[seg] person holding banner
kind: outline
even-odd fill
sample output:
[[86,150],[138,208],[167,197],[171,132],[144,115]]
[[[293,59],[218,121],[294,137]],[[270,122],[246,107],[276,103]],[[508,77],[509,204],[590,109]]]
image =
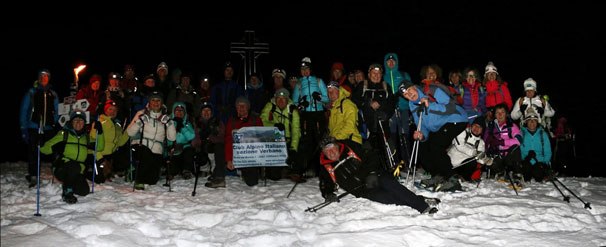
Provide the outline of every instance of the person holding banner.
[[365,198],[377,202],[385,204],[392,204],[408,206],[424,214],[431,214],[435,213],[439,210],[434,207],[439,202],[435,199],[425,198],[422,196],[416,195],[401,184],[389,173],[381,169],[380,160],[373,151],[368,151],[364,156],[360,156],[346,145],[329,136],[323,140],[320,144],[322,151],[320,162],[325,169],[321,169],[320,176],[320,191],[327,202],[338,202],[338,198],[335,192],[337,188],[341,188],[355,196]]
[[[227,168],[231,170],[235,169],[233,162],[233,142],[232,131],[243,127],[258,126],[263,126],[261,118],[257,115],[250,112],[250,103],[244,95],[237,98],[235,103],[237,115],[229,118],[225,127],[225,159],[227,163]],[[257,185],[260,175],[258,167],[247,167],[245,168],[241,168],[242,176],[245,182],[249,186]],[[278,180],[281,176],[279,168],[268,168],[268,177],[273,180]]]
[[291,168],[288,176],[295,182],[301,182],[301,175],[304,173],[303,166],[299,160],[297,155],[297,151],[299,146],[299,140],[301,136],[300,122],[298,113],[295,109],[296,107],[289,98],[290,94],[288,90],[284,88],[281,88],[276,91],[273,98],[265,106],[261,112],[261,119],[264,126],[276,126],[280,131],[284,131],[288,148],[288,162]]

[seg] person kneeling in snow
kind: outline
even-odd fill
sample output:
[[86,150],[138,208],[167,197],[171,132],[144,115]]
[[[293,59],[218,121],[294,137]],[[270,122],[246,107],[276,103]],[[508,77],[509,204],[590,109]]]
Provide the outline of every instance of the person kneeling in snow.
[[464,179],[468,181],[476,180],[480,179],[481,172],[480,168],[483,163],[488,166],[492,165],[492,159],[486,156],[485,149],[485,144],[482,138],[485,124],[485,121],[483,117],[476,117],[470,126],[453,139],[451,147],[449,148],[447,152],[450,158],[452,165],[452,169],[460,175]]
[[525,127],[522,127],[521,134],[523,138],[523,141],[521,145],[522,166],[524,178],[525,181],[529,181],[532,177],[538,182],[542,182],[546,177],[548,178],[553,174],[548,163],[550,162],[552,154],[550,141],[546,131],[540,126],[538,114],[532,114],[527,116],[526,115]]
[[[63,182],[62,189],[62,197],[64,201],[70,204],[76,203],[77,199],[74,195],[74,193],[81,196],[86,196],[89,192],[89,187],[83,173],[85,167],[84,163],[89,152],[94,152],[95,144],[95,128],[91,130],[90,134],[86,132],[85,125],[85,116],[84,112],[76,111],[70,115],[71,122],[65,126],[65,128],[48,141],[40,148],[40,152],[47,155],[53,153],[58,155],[53,165],[52,170],[55,177],[59,180]],[[101,152],[104,146],[104,138],[102,134],[98,134],[97,152]],[[101,124],[95,124],[95,127],[101,129]]]
[[320,189],[323,197],[329,202],[338,202],[338,196],[334,193],[339,187],[355,196],[365,198],[379,203],[388,204],[405,205],[413,208],[422,213],[427,213],[431,214],[435,213],[439,210],[427,203],[438,204],[434,199],[426,199],[422,196],[416,195],[398,182],[392,175],[381,169],[378,163],[380,159],[370,151],[363,161],[351,148],[346,145],[335,140],[334,137],[327,137],[321,143],[322,153],[320,159],[320,163],[325,169],[321,169],[320,174]]

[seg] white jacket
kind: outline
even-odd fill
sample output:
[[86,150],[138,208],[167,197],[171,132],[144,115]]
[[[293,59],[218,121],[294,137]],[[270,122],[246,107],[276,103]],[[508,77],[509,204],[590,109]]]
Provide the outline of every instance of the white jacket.
[[[139,145],[140,143],[144,146],[148,147],[154,154],[163,154],[163,150],[165,137],[171,141],[176,141],[176,129],[173,121],[168,121],[166,125],[161,122],[160,120],[163,115],[162,112],[154,112],[144,108],[136,113],[128,127],[127,132],[132,138],[131,145]],[[149,116],[149,121],[144,125],[140,118],[143,114]],[[143,127],[143,139],[141,142],[141,129]]]
[[[461,166],[464,161],[471,158],[475,158],[479,153],[484,152],[485,146],[484,142],[480,136],[476,137],[471,132],[471,128],[468,128],[462,132],[453,140],[448,152],[451,162],[453,169]],[[478,162],[483,163],[483,160],[478,160]]]
[[[518,98],[513,107],[511,114],[511,118],[514,120],[520,119],[521,126],[525,122],[528,111],[533,111],[540,116],[539,123],[545,127],[545,118],[549,118],[555,116],[555,111],[550,105],[548,101],[542,99],[542,96],[537,95],[531,99],[532,98],[523,97],[522,105],[532,106],[532,110],[530,110],[530,106],[526,108],[526,112],[522,112],[520,108],[520,101],[522,98]],[[543,115],[540,115],[537,110],[540,107],[544,109]],[[545,107],[543,107],[543,101],[545,102]]]

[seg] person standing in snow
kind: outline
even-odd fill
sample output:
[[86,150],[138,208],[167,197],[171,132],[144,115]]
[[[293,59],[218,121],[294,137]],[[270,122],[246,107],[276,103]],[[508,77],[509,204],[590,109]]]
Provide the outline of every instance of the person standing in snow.
[[537,86],[536,82],[531,78],[524,81],[525,96],[518,99],[515,103],[513,109],[511,113],[511,118],[514,120],[520,120],[521,123],[525,123],[528,115],[538,114],[538,118],[537,120],[543,128],[548,130],[549,128],[547,124],[546,118],[550,118],[555,115],[555,111],[550,105],[548,101],[544,99],[541,95],[537,94]]
[[474,117],[477,118],[482,116],[487,112],[486,105],[486,90],[481,84],[478,78],[479,76],[477,70],[472,68],[467,68],[465,71],[466,80],[463,82],[462,87],[460,91],[460,97],[462,97],[463,101],[462,107],[464,108],[470,118],[469,123],[474,122]]
[[121,76],[117,73],[111,72],[108,77],[109,83],[105,91],[101,94],[97,108],[96,112],[103,115],[107,100],[111,100],[115,103],[117,108],[122,109],[122,111],[117,111],[118,115],[113,117],[119,121],[124,120],[127,116],[128,112],[124,109],[128,109],[125,104],[126,100],[126,94],[122,88],[120,88],[120,82]]
[[[395,162],[400,164],[400,160],[408,160],[408,150],[409,126],[410,110],[408,104],[408,100],[402,97],[398,97],[395,112],[391,119],[390,130],[391,134],[390,139],[394,141],[401,140],[405,143],[399,143],[399,154],[393,157],[397,157]],[[385,72],[383,76],[383,79],[390,87],[392,94],[397,95],[398,86],[405,81],[411,81],[411,77],[406,71],[399,72],[399,60],[397,54],[393,53],[387,53],[384,58]],[[399,135],[402,139],[398,138]]]
[[351,148],[331,137],[327,137],[320,144],[322,151],[320,159],[322,166],[326,169],[321,169],[320,176],[320,191],[327,202],[338,202],[338,198],[335,192],[339,188],[343,189],[356,197],[360,197],[384,204],[392,204],[408,206],[422,213],[426,213],[431,214],[436,213],[438,209],[428,204],[423,196],[416,195],[398,182],[391,174],[380,168],[379,160],[373,152],[366,152],[365,156],[361,156],[354,152]]
[[248,85],[245,94],[248,99],[250,103],[250,108],[251,112],[253,112],[258,115],[260,114],[263,108],[270,100],[269,92],[265,89],[262,81],[259,75],[254,72],[250,77]]
[[358,109],[356,105],[341,92],[338,82],[333,81],[327,86],[328,96],[330,100],[330,110],[328,127],[330,136],[352,148],[355,151],[359,151],[362,147],[362,137],[358,129]]
[[225,124],[231,116],[236,116],[236,109],[234,104],[237,98],[244,95],[244,90],[233,79],[233,67],[232,63],[228,61],[225,64],[223,68],[224,80],[213,86],[211,90],[210,98],[210,102],[213,108],[214,116],[221,120]]
[[349,92],[350,95],[352,92],[352,87],[346,79],[347,79],[344,66],[341,62],[334,62],[332,66],[330,72],[330,76],[329,81],[335,81],[339,82],[339,88],[342,88]]
[[[486,89],[486,107],[489,109],[488,114],[493,114],[490,110],[500,103],[505,103],[507,107],[508,111],[512,108],[512,101],[510,93],[507,82],[503,80],[497,71],[496,65],[494,66],[493,62],[489,62],[485,68],[485,73],[484,78],[483,85]],[[491,119],[493,117],[488,117]]]
[[[57,132],[53,129],[59,119],[58,112],[58,107],[59,101],[57,93],[53,90],[50,81],[50,73],[47,69],[43,69],[38,73],[38,77],[33,86],[24,96],[21,102],[19,119],[20,121],[20,128],[23,141],[28,145],[28,175],[25,175],[30,187],[36,186],[37,181],[37,160],[38,144],[44,142],[52,137]],[[43,132],[39,134],[40,126]]]
[[80,89],[76,95],[76,100],[85,99],[88,101],[89,105],[87,109],[82,109],[89,112],[91,120],[96,120],[97,116],[97,108],[103,94],[100,89],[101,81],[101,75],[95,74],[91,76],[87,87]]
[[164,161],[163,156],[166,146],[165,140],[176,141],[176,131],[174,123],[166,113],[166,108],[163,104],[163,96],[161,92],[153,91],[149,97],[147,107],[137,112],[128,127],[127,132],[132,138],[131,144],[134,148],[133,157],[138,158],[138,163],[135,168],[136,169],[135,182],[135,189],[142,190],[145,188],[144,184],[156,184],[159,179],[160,169]]
[[425,187],[433,187],[440,184],[443,190],[448,190],[461,186],[452,169],[450,157],[445,151],[451,144],[454,138],[466,129],[468,121],[466,113],[461,106],[457,104],[454,98],[440,85],[431,84],[422,86],[420,88],[428,88],[427,93],[410,82],[407,82],[400,85],[400,93],[409,100],[409,106],[413,115],[415,124],[418,126],[422,114],[422,121],[420,125],[420,131],[413,132],[413,139],[420,141],[418,151],[418,158],[419,164],[433,176],[420,182]]
[[57,157],[52,167],[53,174],[59,180],[63,182],[62,189],[62,199],[69,204],[77,203],[77,199],[74,195],[86,196],[89,192],[89,186],[83,174],[85,165],[84,163],[89,153],[94,153],[95,138],[98,138],[97,146],[98,148],[97,153],[103,151],[104,143],[103,133],[95,134],[95,127],[98,132],[102,132],[102,127],[98,124],[87,134],[85,126],[86,117],[85,113],[80,111],[74,111],[70,116],[70,121],[63,130],[57,133],[54,137],[49,140],[40,148],[40,152],[46,154],[56,153]]
[[[225,159],[227,162],[227,168],[231,170],[235,169],[233,162],[233,142],[232,131],[243,127],[258,126],[263,126],[261,118],[256,114],[250,111],[250,103],[246,97],[241,96],[236,99],[237,116],[231,117],[225,126]],[[258,184],[260,174],[259,167],[247,167],[245,168],[241,168],[242,176],[245,182],[249,186],[253,186]],[[279,179],[281,177],[273,177],[271,172],[268,175],[270,179],[275,180]]]
[[167,106],[173,106],[176,102],[180,102],[186,105],[187,112],[188,115],[194,117],[198,117],[199,112],[194,112],[193,108],[194,109],[200,109],[200,98],[199,96],[191,84],[191,75],[187,73],[182,73],[179,84],[175,88],[171,89],[168,95],[166,100]]

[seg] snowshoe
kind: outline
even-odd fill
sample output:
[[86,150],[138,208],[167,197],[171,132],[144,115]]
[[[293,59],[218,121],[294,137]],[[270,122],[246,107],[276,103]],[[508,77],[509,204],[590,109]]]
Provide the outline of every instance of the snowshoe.
[[73,204],[77,203],[77,198],[72,194],[74,193],[66,193],[68,194],[63,194],[62,197],[63,201],[69,204]]
[[436,198],[434,198],[424,197],[424,201],[431,207],[437,207],[441,201],[440,199]]
[[462,190],[462,187],[459,181],[456,177],[452,177],[446,181],[443,182],[436,185],[434,189],[434,191],[444,191],[451,192],[459,190]]
[[426,189],[434,187],[438,184],[442,183],[444,180],[445,179],[441,176],[437,175],[438,176],[434,176],[428,179],[425,179],[421,180],[420,185],[421,186]]

